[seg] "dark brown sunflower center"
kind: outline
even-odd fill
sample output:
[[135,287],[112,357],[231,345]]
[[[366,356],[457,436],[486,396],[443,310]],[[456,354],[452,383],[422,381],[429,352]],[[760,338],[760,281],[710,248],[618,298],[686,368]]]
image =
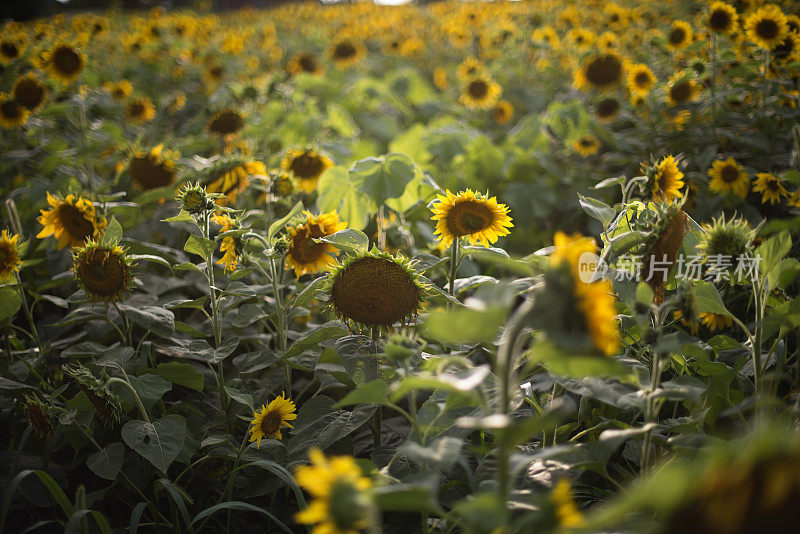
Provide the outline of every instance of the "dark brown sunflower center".
[[130,162],[129,169],[132,177],[142,188],[146,190],[169,185],[174,180],[174,173],[163,163],[156,163],[152,157],[148,156],[143,156],[139,157],[133,157]]
[[776,57],[782,59],[787,57],[793,53],[795,48],[795,40],[790,36],[786,38],[785,37],[784,41],[773,49],[773,52]]
[[243,127],[243,119],[241,115],[235,111],[230,110],[221,112],[214,117],[209,125],[209,129],[214,133],[225,134],[235,133]]
[[19,50],[16,44],[12,42],[7,41],[3,41],[0,45],[0,51],[4,57],[13,59],[19,56]]
[[737,168],[731,165],[727,165],[722,168],[721,177],[725,182],[730,183],[737,181],[739,177],[739,172]]
[[672,99],[676,102],[682,102],[686,101],[690,99],[692,95],[691,85],[689,81],[685,81],[674,84],[670,89],[669,92]]
[[0,273],[8,272],[12,266],[15,261],[15,254],[10,244],[4,242],[0,242]]
[[145,107],[143,103],[139,101],[134,101],[129,104],[128,109],[129,116],[132,118],[137,118],[141,116],[145,113]]
[[345,41],[337,44],[334,49],[333,56],[338,59],[348,59],[357,54],[357,51],[354,45],[349,42]]
[[18,119],[22,116],[23,111],[21,106],[16,102],[12,100],[8,100],[1,103],[0,106],[0,113],[2,113],[2,116],[12,121]]
[[489,85],[486,81],[482,80],[477,80],[470,82],[467,88],[468,94],[472,97],[476,99],[480,99],[485,98],[489,91]]
[[755,33],[760,37],[764,39],[773,39],[779,34],[780,28],[778,24],[775,20],[769,19],[761,19],[755,26]]
[[333,284],[331,292],[331,299],[338,314],[357,323],[367,326],[381,326],[388,327],[417,313],[420,302],[420,289],[406,270],[395,262],[384,258],[364,257],[354,261],[340,271]]
[[640,87],[646,86],[650,83],[650,78],[646,72],[640,71],[635,75],[634,80],[635,84]]
[[279,410],[271,410],[263,417],[260,426],[263,433],[268,437],[277,433],[282,422],[282,418]]
[[607,54],[598,57],[590,61],[586,68],[586,78],[592,85],[599,86],[603,86],[615,84],[620,80],[622,73],[622,64],[618,57]]
[[118,294],[125,290],[126,275],[127,267],[116,253],[101,249],[91,249],[83,254],[79,259],[76,273],[86,291],[91,294],[104,298],[110,297]]
[[319,224],[311,224],[308,227],[298,231],[293,238],[292,243],[291,255],[295,262],[302,265],[315,262],[326,253],[327,247],[326,243],[318,243],[312,240],[327,235]]
[[303,72],[312,73],[317,71],[318,67],[316,60],[313,56],[309,55],[304,55],[300,57],[298,62]]
[[224,69],[220,66],[214,66],[216,67],[212,67],[209,71],[210,76],[214,79],[221,79],[224,73]]
[[600,101],[597,106],[597,115],[602,118],[610,117],[614,116],[618,112],[620,108],[620,104],[618,100],[613,98],[608,98]]
[[294,174],[297,177],[301,179],[309,179],[318,177],[324,171],[324,161],[320,157],[307,153],[303,153],[293,159],[290,165],[290,169]]
[[63,203],[58,208],[57,214],[59,222],[69,235],[73,241],[82,242],[94,235],[94,226],[92,221],[86,219],[81,211],[71,204]]
[[594,143],[593,139],[587,137],[584,137],[580,138],[579,143],[581,146],[586,148],[590,147],[594,145]]
[[773,192],[778,190],[778,182],[775,180],[768,180],[766,184],[767,189],[768,189]]
[[682,28],[674,28],[671,32],[669,36],[669,42],[674,45],[678,45],[683,43],[686,38],[686,31]]
[[80,55],[76,51],[69,47],[62,46],[55,50],[52,56],[53,63],[58,71],[66,75],[70,75],[80,71],[82,67]]
[[493,219],[493,213],[485,204],[472,201],[465,201],[454,204],[447,215],[446,223],[449,231],[455,236],[459,237],[472,234],[483,230],[491,226]]
[[13,92],[14,98],[17,102],[31,111],[40,105],[44,98],[45,91],[44,86],[34,79],[24,78],[15,84]]
[[609,21],[613,23],[616,22],[617,22],[621,19],[620,18],[619,14],[614,13],[609,17]]
[[719,9],[712,12],[709,17],[709,25],[711,29],[719,31],[725,30],[730,26],[732,21],[729,13],[727,10]]

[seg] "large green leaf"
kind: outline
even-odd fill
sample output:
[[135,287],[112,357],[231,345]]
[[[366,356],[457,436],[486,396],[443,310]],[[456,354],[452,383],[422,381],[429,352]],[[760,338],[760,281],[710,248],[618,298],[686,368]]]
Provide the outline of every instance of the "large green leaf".
[[99,451],[89,456],[86,461],[88,467],[99,477],[109,480],[115,480],[123,464],[125,448],[120,442],[114,442],[104,447]]
[[417,176],[417,168],[413,161],[407,156],[395,153],[383,156],[366,158],[355,163],[349,170],[349,179],[355,189],[366,195],[378,206],[382,205],[389,199],[400,198],[404,193],[408,184]]
[[376,205],[367,194],[359,190],[351,180],[346,169],[342,167],[333,167],[324,173],[320,179],[317,188],[317,205],[323,212],[336,211],[344,221],[347,221],[349,227],[359,229],[365,228],[371,216],[377,212]]
[[191,365],[187,363],[173,362],[163,363],[158,365],[157,370],[158,374],[172,383],[184,386],[202,393],[204,383],[204,375],[198,371]]
[[147,423],[141,420],[128,421],[122,428],[122,437],[126,444],[156,467],[161,472],[165,473],[170,464],[175,460],[183,445],[186,435],[186,420],[180,415],[173,414],[164,417],[152,423]]

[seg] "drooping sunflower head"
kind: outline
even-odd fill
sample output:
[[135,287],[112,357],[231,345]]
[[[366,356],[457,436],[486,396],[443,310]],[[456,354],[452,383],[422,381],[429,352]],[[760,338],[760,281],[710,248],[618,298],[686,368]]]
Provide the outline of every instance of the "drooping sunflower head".
[[39,439],[46,440],[52,436],[54,426],[49,407],[45,404],[36,396],[30,396],[26,394],[24,403],[22,408],[26,419],[36,435]]
[[788,26],[786,17],[779,7],[773,4],[767,4],[746,17],[744,23],[747,38],[761,48],[767,50],[771,50],[780,44],[785,38],[788,31]]
[[495,122],[501,125],[507,124],[512,118],[514,114],[514,108],[512,104],[504,100],[502,100],[497,102],[492,110],[492,115]]
[[332,43],[329,52],[329,56],[339,68],[346,68],[357,64],[366,53],[364,45],[354,39],[348,38],[342,38]]
[[374,250],[348,256],[343,263],[337,265],[331,269],[327,285],[330,295],[329,304],[343,321],[352,327],[363,329],[368,328],[389,329],[398,323],[405,323],[417,316],[429,290],[427,284],[422,281],[412,262],[400,256],[393,256],[387,252]]
[[52,77],[63,84],[67,84],[75,81],[86,66],[86,60],[85,55],[72,45],[64,43],[60,43],[50,50],[45,59],[48,70]]
[[250,159],[240,155],[232,155],[218,162],[208,171],[208,177],[206,183],[206,192],[220,195],[216,201],[220,206],[234,203],[240,194],[246,190],[250,184],[251,176],[267,176],[266,165],[262,162]]
[[213,134],[224,136],[233,134],[241,130],[244,125],[244,117],[238,111],[231,109],[223,109],[214,114],[208,122],[207,129]]
[[788,192],[783,185],[781,179],[777,176],[771,173],[760,173],[756,175],[756,179],[753,184],[753,191],[761,193],[762,197],[762,204],[768,202],[774,204],[781,201],[782,198],[788,196]]
[[494,106],[502,92],[501,86],[485,75],[478,75],[467,80],[464,84],[459,101],[469,109],[488,109]]
[[291,171],[297,183],[299,190],[305,193],[312,193],[316,188],[318,182],[323,173],[333,166],[333,161],[326,156],[310,148],[301,149],[289,148],[284,157],[281,164],[283,169],[287,171]]
[[47,87],[32,71],[18,77],[15,82],[12,93],[14,100],[30,112],[36,112],[44,105],[47,93]]
[[680,72],[674,74],[669,80],[666,91],[667,102],[672,106],[677,106],[686,104],[697,100],[700,94],[702,87],[695,79],[686,73]]
[[118,425],[121,419],[123,412],[120,400],[118,396],[110,391],[106,385],[95,377],[93,373],[86,367],[79,363],[72,365],[66,365],[62,367],[65,375],[71,378],[74,383],[79,387],[93,405],[96,411],[101,417],[107,427],[112,428]]
[[298,185],[292,173],[283,169],[274,169],[269,172],[269,193],[275,197],[284,199],[294,196],[298,190]]
[[256,441],[259,449],[262,438],[279,440],[283,438],[281,428],[294,428],[289,422],[297,418],[295,405],[282,391],[281,395],[272,400],[268,405],[262,405],[259,411],[254,412],[253,418],[249,431],[250,435],[249,440],[251,442]]
[[353,534],[369,527],[374,513],[374,506],[367,491],[373,486],[371,480],[364,475],[352,456],[325,457],[321,450],[313,448],[308,452],[312,464],[299,467],[295,474],[296,480],[313,498],[308,507],[296,514],[295,519],[298,523],[309,525],[315,524],[314,532],[337,534]]
[[23,253],[24,245],[19,242],[19,235],[15,234],[11,235],[7,229],[4,229],[0,235],[0,284],[8,281],[19,269],[22,262],[21,257]]
[[708,28],[713,32],[719,34],[730,34],[736,29],[738,16],[734,7],[722,1],[715,1],[711,6],[708,13],[706,21]]
[[75,249],[73,253],[73,268],[76,279],[79,285],[85,292],[88,299],[93,302],[103,301],[106,305],[123,300],[133,283],[132,262],[125,248],[115,244],[102,244],[92,240],[88,240],[83,247]]
[[728,220],[723,215],[702,227],[706,231],[701,237],[697,247],[703,257],[703,262],[708,262],[709,258],[720,257],[726,257],[736,264],[737,258],[747,255],[752,245],[755,233],[745,219],[735,218]]
[[582,60],[580,68],[575,71],[574,80],[575,85],[578,89],[587,90],[607,91],[616,88],[622,81],[625,75],[626,67],[626,62],[622,57],[613,52],[602,52],[589,55]]
[[174,182],[176,173],[175,166],[175,159],[180,156],[176,153],[168,150],[164,150],[163,143],[146,152],[136,150],[132,155],[128,164],[128,169],[132,179],[141,189],[146,190],[168,186]]
[[602,123],[610,123],[614,121],[619,114],[621,109],[620,101],[616,97],[610,96],[609,97],[603,98],[598,101],[595,107],[594,114],[598,121]]
[[582,135],[572,143],[572,148],[582,157],[586,158],[595,154],[599,151],[601,143],[599,139],[592,134],[587,133]]
[[30,112],[11,95],[0,93],[0,128],[7,129],[12,129],[22,126],[27,122]]
[[323,74],[324,70],[315,53],[306,52],[308,53],[299,53],[293,56],[286,65],[286,71],[293,75],[304,73],[317,76]]
[[638,64],[633,66],[632,66],[628,72],[627,81],[627,86],[631,94],[637,96],[646,96],[654,86],[657,80],[655,76],[648,66],[644,64]]
[[146,97],[133,97],[126,102],[125,115],[129,123],[136,125],[143,124],[151,120],[155,117],[155,107],[150,99]]
[[655,210],[655,219],[648,229],[642,270],[644,281],[649,284],[654,293],[656,303],[662,302],[669,273],[675,265],[684,237],[689,227],[688,216],[682,208],[682,202],[678,202],[670,204],[657,204]]
[[681,190],[685,184],[683,180],[684,174],[678,169],[678,160],[672,155],[666,156],[656,163],[646,169],[646,173],[652,200],[662,202],[672,203],[672,201],[683,197]]
[[486,246],[494,244],[498,238],[510,234],[509,228],[513,227],[512,218],[508,215],[509,209],[505,204],[498,203],[496,197],[491,197],[468,189],[456,195],[447,190],[445,195],[438,195],[436,200],[431,207],[433,214],[431,219],[437,221],[435,233],[440,241],[440,246],[444,248],[449,247],[456,238],[468,237],[471,244],[482,243]]
[[316,216],[306,210],[303,214],[304,220],[288,230],[289,245],[286,258],[286,267],[293,270],[298,278],[304,274],[321,272],[336,264],[335,256],[340,252],[329,243],[313,241],[319,238],[328,236],[346,228],[348,224],[340,220],[336,212],[324,213]]
[[37,220],[44,227],[36,237],[43,238],[53,235],[58,242],[58,248],[60,249],[67,245],[74,247],[80,246],[90,239],[99,239],[105,229],[107,223],[106,218],[97,214],[93,203],[88,199],[71,194],[63,198],[51,195],[48,191],[46,199],[51,209],[41,210],[41,214]]
[[692,40],[692,30],[690,25],[684,21],[677,20],[672,23],[671,28],[667,35],[667,47],[671,50],[677,50],[686,47]]
[[708,172],[710,178],[709,189],[714,192],[719,193],[728,194],[732,193],[742,198],[746,198],[750,185],[750,180],[748,174],[744,171],[742,166],[731,157],[726,160],[717,160],[713,162],[712,167]]
[[[223,255],[216,263],[224,266],[226,272],[232,272],[237,269],[240,257],[244,254],[244,243],[240,233],[236,233],[223,236],[220,245],[220,251]],[[219,214],[212,217],[211,221],[221,227],[220,233],[242,230],[243,227],[238,217],[232,217],[226,214]]]

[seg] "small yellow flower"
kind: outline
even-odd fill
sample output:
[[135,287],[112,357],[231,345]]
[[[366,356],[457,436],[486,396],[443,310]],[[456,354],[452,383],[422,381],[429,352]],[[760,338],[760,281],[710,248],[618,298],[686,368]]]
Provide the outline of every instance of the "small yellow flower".
[[686,47],[692,40],[692,30],[690,25],[684,21],[677,20],[672,23],[671,29],[667,36],[667,47],[671,50],[677,50]]
[[555,513],[559,526],[566,528],[576,528],[585,526],[586,522],[583,515],[577,507],[572,497],[572,493],[570,484],[568,480],[564,478],[557,483],[551,495],[551,500],[555,508]]
[[627,81],[627,85],[631,95],[644,97],[648,94],[658,80],[648,66],[644,64],[637,64],[632,66],[628,72]]
[[260,448],[260,441],[265,438],[270,439],[282,439],[281,428],[294,428],[289,422],[295,420],[297,417],[295,404],[282,393],[267,405],[262,405],[260,411],[255,412],[251,424],[249,442],[257,441],[257,448]]
[[713,162],[712,167],[707,173],[711,179],[709,188],[712,192],[721,193],[732,193],[742,198],[746,198],[750,185],[750,179],[740,164],[735,161],[731,156],[726,160],[717,160]]
[[431,209],[433,213],[431,219],[437,221],[435,233],[440,241],[440,246],[444,248],[449,247],[454,240],[466,236],[473,245],[480,242],[487,246],[495,243],[499,237],[510,234],[509,228],[513,226],[512,220],[508,215],[508,206],[497,202],[496,197],[490,197],[469,189],[456,195],[447,190],[445,195],[437,195],[438,200]]
[[131,124],[138,125],[142,124],[151,120],[155,117],[155,107],[150,99],[146,97],[135,97],[128,101],[125,110],[125,114],[126,118]]
[[732,326],[733,322],[731,318],[725,315],[710,313],[704,313],[698,313],[698,318],[703,322],[701,323],[711,330],[723,330]]
[[[238,262],[238,258],[236,242],[236,237],[232,236],[224,236],[220,245],[220,250],[223,255],[221,259],[216,262],[225,266],[225,272],[237,270]],[[227,215],[214,215],[210,220],[221,227],[221,233],[237,229],[239,226],[236,221]]]
[[465,82],[459,101],[465,106],[470,109],[488,109],[494,106],[503,91],[499,85],[486,75],[477,75]]
[[18,272],[22,262],[19,241],[19,237],[17,234],[11,235],[5,228],[0,236],[0,283],[4,283],[13,276],[13,274]]
[[572,146],[575,151],[576,152],[583,157],[586,158],[597,153],[601,145],[600,140],[595,136],[591,134],[584,134],[574,141],[573,140]]
[[770,173],[759,173],[753,184],[753,191],[762,193],[762,204],[768,201],[772,204],[779,202],[784,197],[788,196],[788,192],[782,184],[780,178]]

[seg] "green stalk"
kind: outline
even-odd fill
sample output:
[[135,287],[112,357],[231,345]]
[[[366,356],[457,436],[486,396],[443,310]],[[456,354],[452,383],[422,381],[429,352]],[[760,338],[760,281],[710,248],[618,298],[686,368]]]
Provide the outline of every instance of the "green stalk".
[[459,252],[459,238],[454,235],[453,241],[451,247],[450,259],[449,280],[449,294],[455,298],[454,284],[457,273],[458,260]]
[[112,384],[120,384],[124,386],[132,395],[140,413],[146,423],[150,424],[151,421],[148,415],[138,394],[129,382],[115,377],[110,377],[106,383],[106,387],[108,387]]
[[[215,349],[221,345],[222,339],[221,325],[219,319],[219,302],[217,297],[214,268],[213,253],[213,249],[207,253],[206,262],[207,277],[209,284],[210,302],[212,313],[212,329],[214,337]],[[220,400],[220,406],[227,422],[227,408],[228,402],[227,395],[224,388],[225,382],[222,362],[218,362],[216,371],[218,376]],[[210,239],[210,212],[204,212],[202,217],[203,219],[202,231],[204,239]]]

